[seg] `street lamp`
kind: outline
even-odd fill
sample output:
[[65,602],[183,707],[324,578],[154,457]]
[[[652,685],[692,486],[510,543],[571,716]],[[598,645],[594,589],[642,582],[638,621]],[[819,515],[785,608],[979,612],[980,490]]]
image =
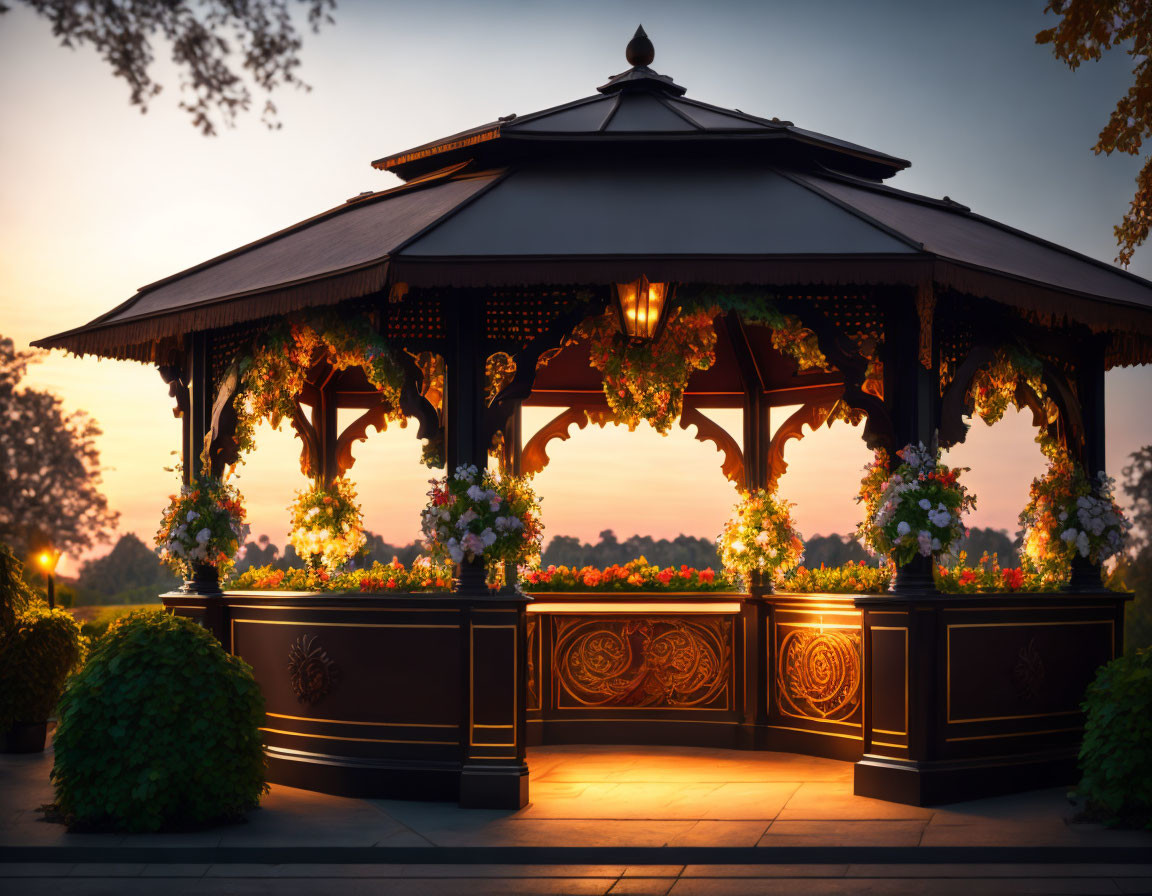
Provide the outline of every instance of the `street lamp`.
[[652,282],[643,276],[636,280],[625,283],[617,283],[616,287],[621,324],[625,334],[629,339],[639,341],[656,339],[664,319],[663,310],[672,297],[673,285],[668,283]]
[[54,573],[62,552],[56,549],[45,549],[37,556],[37,562],[43,571],[46,578],[48,604],[50,609],[55,607]]

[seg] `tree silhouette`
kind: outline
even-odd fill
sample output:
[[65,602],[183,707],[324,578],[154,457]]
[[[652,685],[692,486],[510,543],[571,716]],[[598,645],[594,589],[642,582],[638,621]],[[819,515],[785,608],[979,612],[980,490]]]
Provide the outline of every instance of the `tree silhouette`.
[[[1084,61],[1100,59],[1104,52],[1130,41],[1127,52],[1134,60],[1133,81],[1127,92],[1118,102],[1093,149],[1097,154],[1119,152],[1138,156],[1145,138],[1152,138],[1152,0],[1048,0],[1045,10],[1062,17],[1058,24],[1037,34],[1036,43],[1052,45],[1054,55],[1074,70]],[[1114,230],[1120,250],[1116,261],[1125,265],[1129,263],[1136,248],[1145,242],[1152,226],[1152,157],[1150,153],[1136,179],[1137,188],[1128,211]]]
[[[119,0],[110,3],[87,0],[18,0],[51,22],[52,32],[66,48],[91,46],[111,69],[113,75],[126,81],[130,89],[129,102],[144,112],[163,87],[152,77],[156,39],[168,43],[181,82],[182,98],[178,106],[190,114],[193,125],[206,136],[216,134],[218,122],[232,127],[238,114],[251,108],[253,87],[267,96],[280,87],[310,88],[297,75],[302,40],[292,16],[293,0]],[[335,0],[297,0],[306,10],[308,25],[313,33],[333,21],[329,12],[335,8]],[[262,118],[269,127],[278,128],[275,105],[267,97]],[[9,9],[0,1],[0,14]]]
[[0,540],[9,544],[20,558],[47,545],[72,553],[107,540],[119,516],[110,510],[101,489],[101,469],[96,439],[102,431],[85,412],[64,413],[60,399],[51,393],[18,387],[29,362],[37,359],[39,353],[17,351],[11,338],[0,338]]

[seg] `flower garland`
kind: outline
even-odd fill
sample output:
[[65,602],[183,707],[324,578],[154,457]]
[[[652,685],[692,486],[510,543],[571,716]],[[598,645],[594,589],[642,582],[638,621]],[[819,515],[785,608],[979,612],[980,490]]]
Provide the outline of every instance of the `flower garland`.
[[766,573],[771,580],[777,580],[800,563],[803,557],[803,540],[793,525],[790,514],[791,505],[763,489],[742,493],[741,500],[735,505],[733,515],[718,538],[718,552],[724,569],[731,575],[740,577],[747,583],[753,573]]
[[253,567],[238,575],[232,583],[232,589],[257,591],[272,590],[379,593],[398,592],[437,592],[450,591],[452,586],[452,574],[450,569],[442,565],[436,565],[429,557],[418,557],[407,570],[395,557],[389,564],[374,563],[370,568],[350,571],[333,576],[322,569],[282,569],[271,566]]
[[712,322],[719,308],[712,307],[678,308],[671,311],[658,339],[638,343],[626,341],[620,333],[616,312],[611,310],[580,325],[576,333],[590,341],[590,364],[602,374],[604,394],[615,419],[633,429],[642,421],[647,421],[659,433],[666,434],[682,413],[683,393],[693,371],[709,369],[715,361],[716,334]]
[[288,537],[289,542],[304,562],[312,569],[335,570],[359,553],[366,541],[361,510],[357,502],[354,487],[347,479],[341,477],[334,480],[330,486],[318,484],[297,493],[297,498],[289,510],[292,515],[291,529]]
[[404,380],[403,370],[393,357],[386,342],[364,318],[329,315],[294,319],[270,328],[260,336],[250,357],[242,359],[237,366],[241,387],[232,403],[237,417],[235,440],[242,455],[254,447],[254,431],[257,424],[266,418],[275,429],[296,412],[296,401],[306,382],[307,373],[321,350],[335,371],[361,366],[370,383],[381,393],[389,408],[388,419],[404,422],[405,418],[400,408],[400,394]]
[[[973,402],[973,412],[990,426],[1002,419],[1009,405],[1018,406],[1017,389],[1020,382],[1026,385],[1039,397],[1048,422],[1058,418],[1058,409],[1047,394],[1043,378],[1043,364],[1038,358],[1021,350],[1001,348],[996,353],[992,363],[976,372],[968,390]],[[1061,448],[1044,426],[1035,440],[1048,458],[1056,458]]]
[[182,486],[180,493],[172,496],[163,514],[160,527],[155,537],[155,543],[160,549],[160,559],[178,574],[191,577],[194,565],[214,566],[222,577],[232,565],[240,546],[249,534],[245,511],[239,491],[232,485],[210,476],[202,476],[197,482]]
[[429,502],[422,514],[422,528],[428,547],[434,558],[460,563],[481,558],[496,562],[524,564],[540,553],[542,533],[539,503],[526,477],[507,476],[499,478],[489,471],[480,472],[474,465],[461,465],[453,475],[430,481]]
[[1114,480],[1103,472],[1097,474],[1095,493],[1092,484],[1079,466],[1065,454],[1049,461],[1047,473],[1032,482],[1029,502],[1018,517],[1024,532],[1023,552],[1046,582],[1058,581],[1066,577],[1072,560],[1077,554],[1098,565],[1122,550],[1131,524],[1114,499]]
[[939,590],[948,593],[997,593],[1004,592],[1037,591],[1042,587],[1041,577],[1025,566],[1017,567],[1000,567],[998,555],[985,552],[975,566],[967,565],[967,552],[960,551],[955,565],[950,568],[939,564],[934,577]]
[[842,566],[810,568],[801,565],[785,576],[780,591],[796,593],[884,593],[888,590],[895,567],[890,562],[880,567],[870,566],[863,560],[858,563],[848,563]]
[[726,578],[717,576],[711,568],[697,569],[686,566],[661,568],[650,564],[642,556],[623,565],[615,564],[602,569],[590,566],[578,568],[552,565],[545,569],[528,571],[521,578],[526,590],[534,592],[721,592],[737,590],[737,586]]
[[920,444],[905,446],[898,454],[903,463],[880,484],[880,471],[887,468],[886,460],[879,457],[867,467],[858,500],[865,504],[867,515],[858,528],[858,538],[873,552],[887,555],[903,566],[919,555],[927,557],[946,550],[966,532],[961,515],[975,507],[975,498],[957,481],[962,469],[948,467],[940,463],[938,449],[930,449]]

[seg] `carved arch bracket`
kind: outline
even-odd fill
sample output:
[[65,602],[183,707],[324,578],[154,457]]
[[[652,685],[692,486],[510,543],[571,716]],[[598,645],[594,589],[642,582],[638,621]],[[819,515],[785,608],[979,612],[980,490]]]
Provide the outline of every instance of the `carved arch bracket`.
[[534,434],[523,447],[521,455],[521,472],[526,475],[538,473],[546,467],[550,460],[546,451],[548,443],[556,439],[563,441],[570,438],[569,428],[574,424],[583,430],[591,421],[602,428],[608,423],[613,422],[609,408],[570,408],[560,413]]
[[766,488],[770,491],[775,488],[788,466],[784,458],[784,449],[787,442],[792,439],[801,440],[804,436],[803,428],[806,424],[813,432],[829,420],[836,406],[837,401],[818,401],[805,404],[791,415],[787,419],[778,429],[771,439],[767,454],[767,479]]
[[355,462],[352,452],[353,442],[366,442],[368,435],[368,428],[372,427],[378,432],[387,431],[389,406],[386,402],[381,401],[358,417],[344,429],[338,437],[336,445],[336,468],[338,477],[351,469]]
[[680,428],[687,430],[692,425],[696,426],[695,438],[702,442],[712,441],[718,450],[723,456],[721,469],[727,479],[742,487],[745,479],[745,462],[741,446],[724,428],[695,408],[687,407],[683,410],[679,423]]

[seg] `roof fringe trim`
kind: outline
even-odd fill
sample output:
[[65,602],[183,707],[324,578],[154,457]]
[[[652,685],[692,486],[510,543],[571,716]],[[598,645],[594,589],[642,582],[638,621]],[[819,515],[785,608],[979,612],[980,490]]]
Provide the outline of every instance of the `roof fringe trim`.
[[384,261],[322,280],[312,280],[270,291],[215,300],[170,314],[86,327],[32,342],[35,347],[67,350],[81,356],[89,354],[108,358],[154,363],[163,363],[173,341],[193,332],[218,328],[291,313],[308,307],[330,305],[382,291],[388,279],[388,262]]

